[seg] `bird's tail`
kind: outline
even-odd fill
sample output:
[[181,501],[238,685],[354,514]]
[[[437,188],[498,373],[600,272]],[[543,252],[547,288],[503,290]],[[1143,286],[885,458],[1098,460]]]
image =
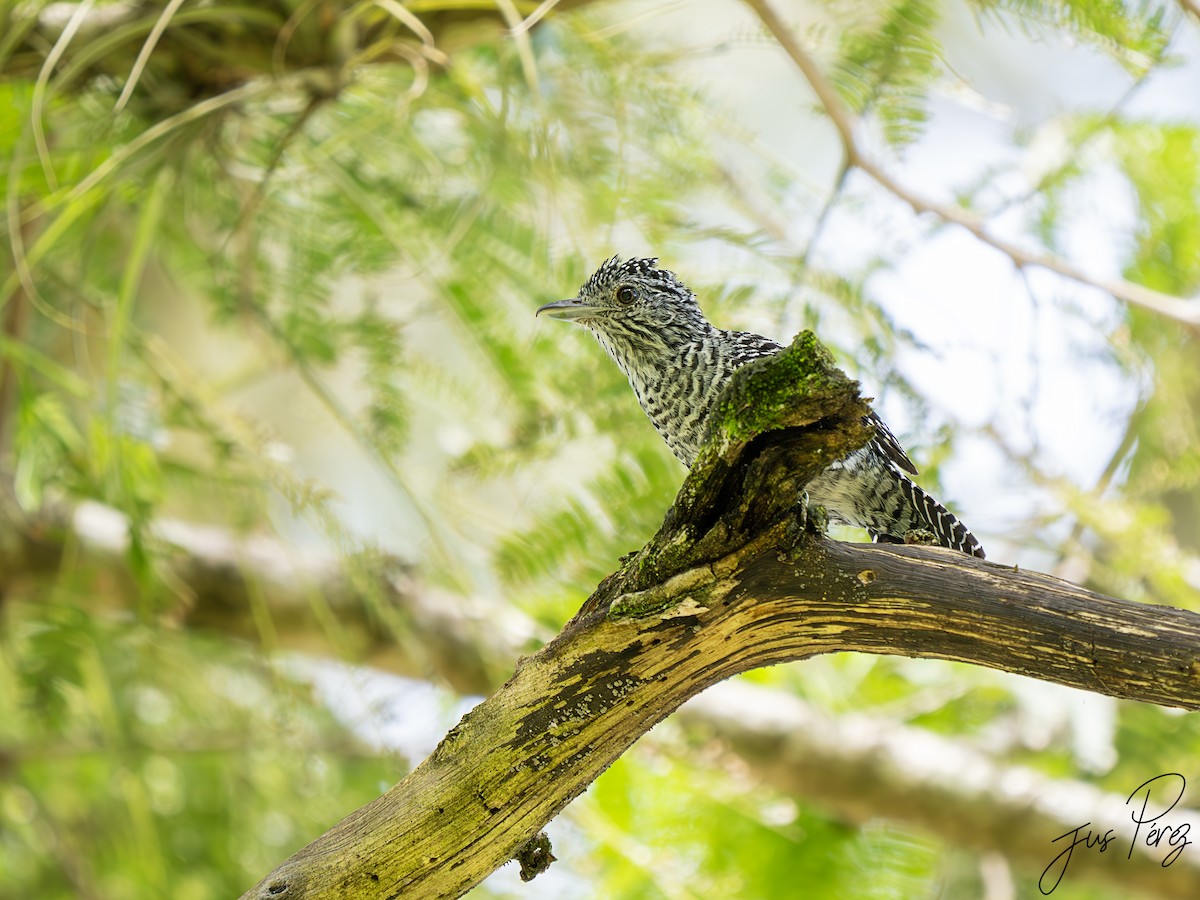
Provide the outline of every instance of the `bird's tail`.
[[904,543],[909,532],[927,531],[932,534],[937,544],[983,559],[985,554],[981,544],[962,522],[931,495],[907,477],[897,471],[895,475],[899,476],[899,491],[904,500],[904,513],[897,516],[892,528],[886,533],[869,529],[872,537],[877,542]]

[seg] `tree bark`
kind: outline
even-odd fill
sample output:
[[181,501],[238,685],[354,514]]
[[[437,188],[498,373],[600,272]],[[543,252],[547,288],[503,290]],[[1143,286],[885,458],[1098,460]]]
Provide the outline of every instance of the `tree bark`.
[[358,810],[279,866],[243,898],[458,897],[503,863],[646,731],[704,688],[747,669],[841,650],[962,660],[1120,697],[1191,708],[1200,708],[1200,614],[1107,598],[1047,576],[991,564],[940,548],[840,544],[808,531],[796,520],[796,499],[814,474],[867,439],[856,385],[844,377],[808,332],[778,356],[744,367],[721,401],[720,422],[690,473],[656,537],[596,590],[555,640],[518,664],[510,680],[454,727],[431,756],[386,794]]

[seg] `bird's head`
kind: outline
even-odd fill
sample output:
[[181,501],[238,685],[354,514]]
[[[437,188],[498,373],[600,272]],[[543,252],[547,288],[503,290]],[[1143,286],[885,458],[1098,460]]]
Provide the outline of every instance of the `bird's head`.
[[676,346],[712,330],[700,310],[694,295],[672,272],[658,267],[656,259],[632,258],[623,262],[615,256],[601,265],[584,284],[576,297],[546,304],[537,309],[536,314],[575,322],[594,332],[607,345],[625,343]]

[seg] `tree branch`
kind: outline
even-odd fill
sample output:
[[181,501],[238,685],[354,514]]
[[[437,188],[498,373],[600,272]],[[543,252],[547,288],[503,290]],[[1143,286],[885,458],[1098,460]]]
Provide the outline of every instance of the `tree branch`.
[[[288,897],[458,897],[500,865],[641,736],[688,698],[717,681],[750,668],[845,650],[967,659],[1102,692],[1200,708],[1195,659],[1200,642],[1200,616],[1109,600],[1052,580],[965,559],[948,561],[948,551],[851,546],[807,537],[797,558],[781,562],[779,546],[761,546],[715,580],[709,567],[675,576],[653,603],[672,598],[673,604],[636,619],[598,611],[572,625],[538,654],[521,661],[508,683],[464,718],[426,761],[382,797],[351,815],[282,865],[243,897],[268,899],[286,888]],[[953,572],[965,599],[948,599],[937,582]]]
[[[831,717],[789,694],[733,682],[720,684],[687,702],[676,715],[692,731],[718,738],[750,768],[752,776],[782,792],[813,802],[850,821],[884,817],[935,835],[948,843],[1001,853],[1011,862],[1036,874],[1048,863],[1051,839],[1086,821],[1125,821],[1124,799],[1077,781],[1050,778],[1002,764],[957,742],[920,729],[862,716]],[[164,519],[150,530],[165,545],[174,583],[188,586],[181,619],[186,625],[262,642],[265,638],[254,618],[252,590],[267,611],[274,646],[339,657],[410,677],[436,677],[462,694],[488,694],[502,682],[501,668],[537,637],[532,623],[506,606],[437,593],[418,583],[400,560],[376,559],[369,587],[347,573],[345,560],[308,549],[300,556],[273,539]],[[0,596],[37,592],[40,580],[59,572],[64,546],[76,547],[76,569],[92,568],[112,593],[136,591],[126,564],[128,525],[121,513],[89,502],[55,523],[0,515]],[[1089,855],[1071,863],[1072,878],[1098,879],[1165,897],[1189,898],[1200,894],[1200,858],[1185,853],[1168,871],[1154,855],[1144,852],[1131,858]],[[368,615],[363,589],[376,597],[375,615]],[[1175,809],[1173,819],[1190,821],[1200,815]],[[398,619],[399,635],[380,620]]]
[[400,783],[281,864],[243,897],[458,897],[508,859],[646,731],[688,699],[718,681],[751,668],[845,650],[969,661],[1111,695],[1200,709],[1200,615],[1170,608],[1142,606],[1098,595],[1053,578],[990,564],[939,548],[866,546],[838,543],[801,531],[793,517],[797,498],[811,477],[866,438],[857,386],[838,371],[807,332],[778,356],[743,367],[721,402],[721,422],[692,469],[659,533],[618,572],[606,579],[554,641],[519,663],[510,680],[453,728],[434,753]]
[[1084,285],[1104,291],[1117,299],[1174,320],[1200,335],[1200,299],[1185,300],[1121,279],[1106,279],[1093,276],[1052,254],[1034,252],[990,233],[985,220],[967,209],[934,201],[898,182],[864,152],[857,138],[858,121],[812,58],[766,0],[745,0],[803,75],[835,127],[842,145],[847,165],[860,170],[919,214],[930,213],[945,222],[964,228],[982,242],[1004,253],[1019,268],[1034,266],[1048,270]]
[[[269,649],[281,648],[332,655],[419,679],[434,674],[460,694],[483,693],[493,688],[509,658],[485,652],[498,633],[506,636],[505,649],[521,646],[534,636],[523,617],[508,619],[490,603],[479,609],[461,598],[451,599],[427,586],[416,587],[410,567],[398,558],[379,554],[348,560],[309,549],[300,554],[270,537],[163,519],[149,530],[158,545],[160,573],[179,593],[174,619],[190,627],[215,631],[261,643]],[[93,570],[105,593],[136,597],[139,587],[127,564],[128,522],[118,511],[89,502],[68,511],[47,511],[31,520],[0,490],[0,603],[22,596],[41,596],[45,578],[58,572],[68,551],[76,573]]]

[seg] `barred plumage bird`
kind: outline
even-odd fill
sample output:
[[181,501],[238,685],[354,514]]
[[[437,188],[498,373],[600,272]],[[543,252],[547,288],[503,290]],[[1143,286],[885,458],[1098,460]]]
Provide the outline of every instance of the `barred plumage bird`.
[[[536,313],[575,322],[589,329],[629,379],[641,406],[673,452],[690,468],[708,431],[710,413],[735,370],[747,362],[779,352],[782,346],[758,334],[718,330],[705,319],[692,292],[671,272],[657,267],[657,259],[620,259],[614,256],[593,273],[574,298],[543,305]],[[923,530],[931,533],[939,544],[983,559],[984,553],[978,541],[957,518],[908,477],[918,471],[886,424],[873,411],[865,418],[875,435],[864,447],[835,462],[808,485],[809,503],[825,508],[831,520],[866,529],[877,542],[903,542],[906,535]]]

